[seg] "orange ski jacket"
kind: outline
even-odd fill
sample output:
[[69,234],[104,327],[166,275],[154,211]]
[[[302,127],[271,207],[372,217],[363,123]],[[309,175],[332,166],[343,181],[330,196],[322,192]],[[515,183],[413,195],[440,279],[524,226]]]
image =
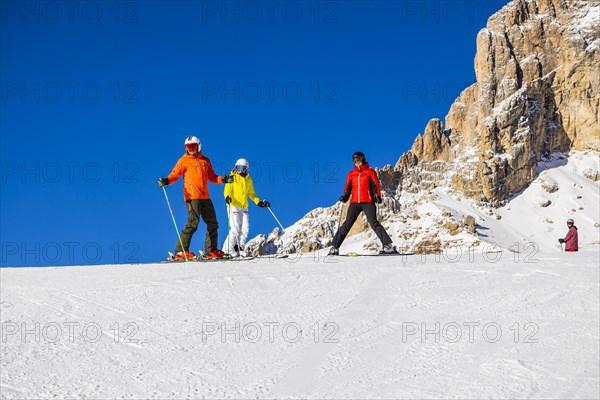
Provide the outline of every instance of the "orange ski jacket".
[[208,182],[209,180],[214,183],[223,184],[222,177],[215,174],[213,170],[212,165],[209,159],[200,152],[194,155],[185,154],[180,158],[171,172],[168,177],[169,184],[176,182],[179,177],[183,175],[184,199],[186,201],[198,199],[209,199]]

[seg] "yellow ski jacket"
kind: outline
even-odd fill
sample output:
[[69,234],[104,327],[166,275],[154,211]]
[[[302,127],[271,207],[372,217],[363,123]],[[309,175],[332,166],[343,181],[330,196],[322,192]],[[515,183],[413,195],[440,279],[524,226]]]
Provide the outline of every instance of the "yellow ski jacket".
[[254,191],[253,181],[249,174],[244,177],[237,173],[233,173],[234,182],[232,183],[225,184],[224,197],[230,196],[232,199],[231,205],[240,208],[248,208],[248,197],[257,205],[260,200]]

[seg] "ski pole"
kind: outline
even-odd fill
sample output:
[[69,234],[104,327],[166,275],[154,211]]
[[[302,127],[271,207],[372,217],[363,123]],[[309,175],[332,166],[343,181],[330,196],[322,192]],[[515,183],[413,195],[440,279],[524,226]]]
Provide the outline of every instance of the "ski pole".
[[340,210],[338,218],[338,224],[337,228],[339,231],[341,224],[342,217],[343,211],[344,203],[341,203],[340,208]]
[[[333,231],[329,222],[327,222],[327,226],[332,237],[332,239],[335,235]],[[338,205],[336,204],[338,203],[334,204],[334,206]]]
[[231,226],[230,222],[231,218],[231,206],[229,205],[227,205],[228,211],[228,226],[227,245],[227,251],[231,251],[230,242],[231,230]]
[[269,211],[270,211],[274,218],[280,226],[282,230],[283,233],[285,229],[284,228],[273,212],[270,207],[267,207]]
[[186,250],[184,249],[182,240],[177,226],[171,206],[164,186],[162,186],[163,190],[168,206],[171,215],[176,231],[182,250],[183,251],[186,262],[188,261],[187,254]]

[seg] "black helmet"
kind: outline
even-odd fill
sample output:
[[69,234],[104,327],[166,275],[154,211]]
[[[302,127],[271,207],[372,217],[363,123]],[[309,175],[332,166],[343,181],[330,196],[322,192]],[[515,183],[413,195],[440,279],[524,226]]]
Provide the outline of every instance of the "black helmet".
[[352,158],[353,160],[357,158],[361,160],[363,164],[366,163],[366,158],[364,154],[365,153],[359,152],[355,152],[352,156]]

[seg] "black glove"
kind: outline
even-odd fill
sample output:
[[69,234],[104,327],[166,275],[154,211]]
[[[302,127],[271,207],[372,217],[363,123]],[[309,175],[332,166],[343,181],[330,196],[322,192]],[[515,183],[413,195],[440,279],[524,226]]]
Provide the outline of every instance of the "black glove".
[[560,239],[559,237],[558,242],[562,244],[565,243],[565,240],[561,238]]
[[169,183],[168,178],[159,178],[158,180],[158,184],[161,188],[162,187],[169,185]]
[[381,196],[377,195],[374,195],[373,197],[373,201],[378,204],[381,204],[382,203],[382,199]]
[[225,184],[229,183],[233,183],[234,181],[234,177],[231,175],[224,175],[222,178],[223,183]]
[[346,193],[340,197],[339,200],[340,202],[345,203],[349,200],[350,196],[350,194]]
[[232,200],[233,199],[229,196],[226,196],[225,199],[225,201],[227,205],[231,204]]
[[270,208],[270,203],[266,200],[260,200],[257,205],[262,208]]

